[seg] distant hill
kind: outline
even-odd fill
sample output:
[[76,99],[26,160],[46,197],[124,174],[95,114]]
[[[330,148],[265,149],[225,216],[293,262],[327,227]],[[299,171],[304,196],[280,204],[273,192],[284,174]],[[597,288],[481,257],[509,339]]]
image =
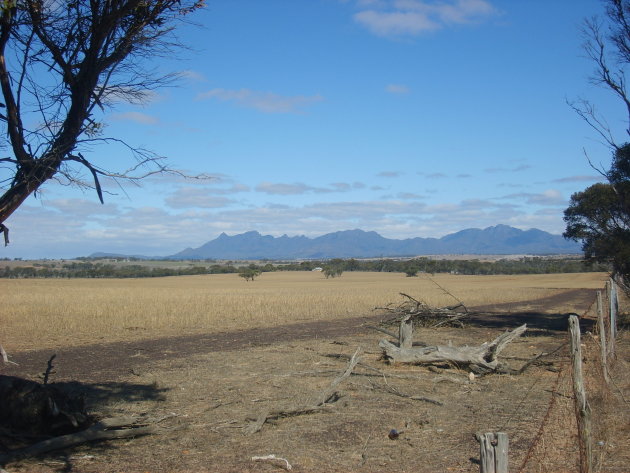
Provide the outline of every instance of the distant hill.
[[373,231],[353,230],[335,232],[312,238],[301,236],[289,237],[285,235],[278,237],[263,235],[255,231],[229,236],[225,233],[197,248],[188,248],[165,259],[213,259],[226,260],[292,259],[359,258],[432,255],[447,254],[530,254],[534,255],[547,254],[572,254],[581,252],[579,244],[565,240],[561,235],[555,235],[536,229],[524,231],[503,224],[483,229],[467,229],[439,238],[413,238],[401,240],[385,238]]

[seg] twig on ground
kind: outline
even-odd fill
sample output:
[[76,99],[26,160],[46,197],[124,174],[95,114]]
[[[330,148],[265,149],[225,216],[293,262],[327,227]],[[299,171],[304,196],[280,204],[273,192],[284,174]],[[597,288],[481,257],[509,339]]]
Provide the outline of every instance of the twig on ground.
[[362,458],[361,465],[365,464],[365,463],[367,460],[367,453],[368,443],[370,439],[372,434],[370,433],[367,438],[364,444],[362,451],[361,458]]
[[414,395],[410,395],[402,392],[388,383],[384,375],[383,377],[385,384],[383,385],[376,385],[372,384],[373,388],[404,398],[415,400],[422,401],[436,405],[441,406],[444,404],[439,401],[422,396]]
[[56,357],[56,354],[53,354],[50,358],[47,363],[47,367],[45,371],[42,376],[44,386],[48,384],[50,375],[56,373],[52,370],[54,369],[53,361]]
[[550,352],[543,352],[527,361],[517,370],[515,374],[521,374],[530,366],[544,357],[554,354],[567,345],[567,343],[561,343],[557,348]]
[[0,343],[0,356],[1,356],[3,361],[5,364],[9,364],[18,365],[18,364],[12,361],[10,361],[6,352],[2,345]]
[[278,466],[286,470],[293,470],[291,465],[286,458],[277,457],[273,454],[269,455],[263,456],[254,456],[250,459],[253,461],[266,462],[270,462],[277,466]]

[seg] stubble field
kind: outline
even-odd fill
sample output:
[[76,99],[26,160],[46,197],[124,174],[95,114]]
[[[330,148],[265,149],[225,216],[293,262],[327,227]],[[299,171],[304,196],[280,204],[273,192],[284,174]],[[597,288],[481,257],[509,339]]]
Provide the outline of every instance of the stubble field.
[[344,318],[374,315],[374,308],[402,301],[400,293],[406,293],[436,307],[455,304],[454,296],[469,307],[540,299],[565,290],[580,288],[596,289],[602,286],[606,276],[600,273],[582,273],[567,275],[492,276],[428,275],[408,278],[399,273],[346,272],[340,278],[326,279],[320,272],[279,272],[264,274],[252,282],[246,282],[235,274],[134,279],[9,279],[0,281],[0,325],[3,331],[2,342],[7,350],[18,350],[63,347],[99,342],[158,338],[166,336],[238,330],[320,320],[338,320]]
[[[472,277],[455,275],[409,278],[393,273],[345,273],[338,279],[326,279],[319,273],[279,273],[266,273],[252,283],[232,275],[218,275],[129,280],[1,280],[0,305],[1,342],[19,366],[4,367],[4,373],[37,379],[51,354],[56,354],[54,381],[66,389],[84,392],[91,411],[102,417],[128,415],[159,422],[154,435],[82,446],[5,466],[10,471],[146,472],[281,471],[284,461],[253,462],[252,457],[272,454],[286,459],[297,472],[391,471],[395,472],[478,471],[478,448],[473,433],[505,430],[511,439],[510,471],[572,471],[577,461],[567,356],[560,346],[565,343],[566,312],[589,313],[597,289],[604,287],[604,274]],[[380,320],[375,307],[401,302],[400,291],[434,306],[452,305],[455,297],[477,312],[464,328],[423,328],[416,331],[414,339],[431,344],[476,345],[491,340],[504,331],[527,321],[529,330],[504,351],[505,359],[515,367],[537,354],[560,349],[519,376],[493,375],[470,380],[467,370],[454,366],[428,367],[386,364],[380,357],[379,340],[387,336],[365,327]],[[340,399],[320,412],[278,419],[264,425],[261,431],[248,436],[247,430],[263,412],[305,406],[345,370],[347,359],[360,346],[363,351],[361,363],[339,389]],[[620,440],[600,452],[601,471],[619,471],[628,442]],[[387,433],[394,428],[402,433],[392,441]]]

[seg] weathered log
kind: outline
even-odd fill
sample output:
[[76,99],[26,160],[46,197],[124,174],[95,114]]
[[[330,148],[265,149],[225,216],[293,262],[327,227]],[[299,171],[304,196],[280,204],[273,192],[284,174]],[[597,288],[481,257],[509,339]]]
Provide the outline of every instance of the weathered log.
[[471,347],[466,346],[460,347],[444,346],[440,345],[421,348],[401,348],[386,340],[381,340],[379,345],[383,350],[385,357],[393,362],[423,364],[442,363],[446,362],[468,367],[477,374],[485,374],[503,369],[502,365],[497,358],[501,351],[512,341],[523,334],[526,330],[526,323],[511,332],[506,332],[489,343]]
[[7,454],[0,455],[0,465],[4,465],[8,462],[23,458],[34,456],[51,451],[66,448],[91,441],[98,440],[112,439],[133,437],[150,434],[155,431],[152,426],[146,426],[123,429],[111,430],[106,430],[113,427],[121,427],[135,423],[133,418],[113,418],[103,420],[80,432],[61,436],[45,440],[24,448],[12,451]]

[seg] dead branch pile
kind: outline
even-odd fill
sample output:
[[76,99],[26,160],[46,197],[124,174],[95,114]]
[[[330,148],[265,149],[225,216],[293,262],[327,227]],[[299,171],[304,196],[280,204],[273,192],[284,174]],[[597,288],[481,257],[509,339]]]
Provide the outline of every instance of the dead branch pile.
[[429,327],[436,327],[447,325],[463,327],[463,323],[469,316],[468,311],[464,304],[460,301],[455,305],[440,308],[431,306],[423,301],[404,293],[399,294],[405,299],[398,304],[390,303],[384,307],[376,307],[375,310],[381,310],[392,316],[382,322],[385,325],[399,325],[403,319],[411,319],[416,326]]

